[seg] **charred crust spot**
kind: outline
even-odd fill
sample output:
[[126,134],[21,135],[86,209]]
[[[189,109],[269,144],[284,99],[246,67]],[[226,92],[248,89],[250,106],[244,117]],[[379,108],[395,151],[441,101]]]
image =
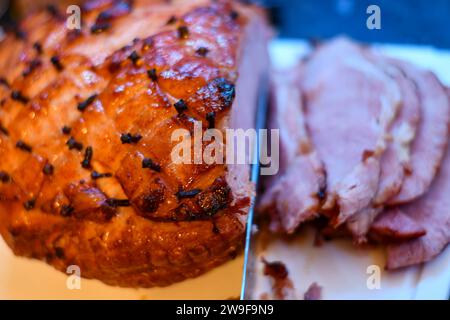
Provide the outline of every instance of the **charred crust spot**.
[[68,217],[72,215],[74,211],[74,207],[70,205],[64,204],[66,205],[62,205],[60,212],[60,215],[64,217]]
[[155,82],[159,79],[158,78],[157,73],[155,68],[153,68],[149,70],[148,69],[147,74],[149,78],[150,79]]
[[121,140],[122,144],[135,144],[139,142],[142,138],[142,135],[138,134],[124,133],[125,134],[121,134]]
[[154,171],[159,172],[161,171],[161,166],[153,161],[152,159],[148,158],[144,158],[142,161],[142,168],[146,169],[150,169]]
[[77,107],[78,110],[82,112],[88,108],[94,101],[96,99],[98,95],[96,94],[92,94],[94,95],[89,96],[86,100],[79,103]]
[[215,128],[215,124],[216,114],[215,112],[210,112],[206,114],[206,119],[208,123],[208,128],[210,129]]
[[236,10],[232,10],[230,13],[230,18],[233,20],[237,20],[239,18],[239,14]]
[[152,47],[154,43],[153,39],[150,37],[147,38],[143,40],[142,49],[144,51],[146,51]]
[[177,17],[175,16],[171,16],[166,23],[166,25],[171,25],[176,23],[177,21]]
[[228,109],[232,106],[235,96],[235,88],[234,84],[223,78],[216,78],[211,81],[205,86],[201,88],[193,95],[189,98],[188,103],[196,110],[204,115],[208,112],[214,111],[218,115],[222,111]]
[[0,171],[0,182],[5,183],[3,184],[9,183],[11,182],[11,178],[9,174],[8,173],[4,171]]
[[9,132],[0,122],[0,133],[4,134],[5,136],[9,136]]
[[13,31],[16,38],[20,40],[25,40],[27,36],[25,32],[18,27],[15,27],[14,31]]
[[[132,0],[120,0],[118,1],[114,1],[111,7],[99,13],[94,24],[91,29],[91,32],[98,33],[110,28],[111,26],[111,21],[115,18],[128,14],[132,8],[131,4]],[[94,27],[94,32],[93,30]]]
[[112,207],[104,203],[100,208],[101,210],[99,211],[103,214],[102,215],[97,217],[93,217],[94,222],[96,220],[102,222],[108,221],[112,219],[117,213],[117,207]]
[[227,81],[227,80],[223,78],[220,78],[213,80],[213,82],[217,87],[219,91],[224,103],[224,107],[227,108],[231,107],[235,97],[235,85]]
[[229,253],[229,255],[230,259],[235,260],[238,255],[238,251],[236,249],[232,249]]
[[50,60],[52,64],[56,69],[58,71],[62,71],[64,68],[61,62],[59,57],[57,56],[52,56]]
[[153,220],[161,222],[186,221],[203,220],[208,220],[221,209],[227,207],[231,201],[230,190],[223,178],[218,178],[207,190],[203,191],[195,189],[185,191],[181,190],[175,194],[180,202],[176,208],[167,212],[158,211],[159,206],[164,200],[164,193],[165,189],[164,185],[159,182],[160,186],[143,193],[133,199],[133,203],[138,210],[139,214],[144,217]]
[[131,205],[130,201],[127,199],[123,199],[109,198],[104,202],[109,206],[114,208],[121,207],[130,207]]
[[219,178],[214,181],[212,186],[207,190],[202,192],[197,196],[196,201],[198,205],[202,210],[205,215],[211,216],[215,215],[218,211],[227,207],[231,201],[230,197],[230,193],[231,189],[223,178]]
[[64,249],[60,247],[56,247],[55,250],[55,256],[59,259],[63,259],[65,258],[65,254]]
[[44,165],[43,169],[43,173],[48,176],[53,175],[54,171],[54,166],[52,164],[48,163]]
[[198,214],[185,203],[182,203],[174,210],[172,220],[175,221],[188,220],[186,221],[195,220],[198,215]]
[[212,227],[213,225],[212,232],[215,234],[220,234],[220,230],[217,226],[213,218],[212,223]]
[[35,208],[36,200],[37,199],[33,198],[29,200],[25,202],[24,202],[23,206],[26,211],[29,211],[34,209]]
[[189,30],[187,26],[180,26],[177,28],[178,38],[181,39],[187,39],[189,35]]
[[23,95],[20,91],[16,90],[13,90],[11,93],[11,99],[22,103],[25,104],[29,102],[29,98]]
[[76,141],[74,137],[70,137],[66,144],[69,148],[69,150],[75,149],[79,151],[81,151],[83,148],[83,144],[79,142]]
[[115,72],[119,70],[126,58],[125,54],[126,55],[129,55],[131,52],[133,47],[129,45],[128,45],[121,48],[112,54],[108,68],[110,72]]
[[40,59],[34,59],[32,60],[31,60],[28,66],[22,73],[23,76],[25,77],[32,73],[33,71],[42,65],[42,63]]
[[21,233],[21,230],[18,228],[11,227],[8,231],[13,238],[14,238],[18,237]]
[[174,106],[177,112],[180,114],[187,110],[188,109],[187,106],[186,102],[182,99],[179,100],[179,101],[174,104]]
[[10,88],[10,86],[8,82],[5,78],[1,77],[0,80],[0,84],[6,87],[6,88]]
[[94,181],[95,180],[103,178],[107,178],[112,177],[112,174],[110,173],[100,173],[96,171],[94,171],[91,173],[91,177]]
[[22,140],[18,140],[16,144],[16,148],[20,149],[26,152],[30,152],[31,154],[32,150],[32,147],[23,141]]
[[139,66],[141,62],[141,58],[135,50],[129,55],[128,60],[129,58],[131,62],[132,62],[134,66]]
[[99,34],[111,28],[111,23],[106,21],[102,22],[98,22],[98,21],[93,24],[95,25],[92,25],[90,30],[92,34]]
[[40,55],[43,53],[43,49],[41,44],[39,43],[41,42],[34,42],[33,44],[33,48],[39,56]]
[[52,4],[48,4],[47,6],[46,4],[46,11],[53,17],[58,19],[62,17],[61,16],[59,11],[56,5]]
[[148,218],[152,218],[152,213],[156,212],[160,205],[164,200],[164,190],[162,187],[157,189],[149,191],[143,194],[135,200],[136,205],[140,211],[143,216]]
[[196,51],[196,53],[197,55],[202,57],[206,57],[209,52],[209,49],[205,47],[199,47]]
[[179,200],[185,198],[192,198],[199,194],[202,191],[199,189],[190,189],[192,190],[187,190],[185,191],[181,190],[176,193],[176,195]]
[[61,130],[64,135],[69,135],[71,132],[72,128],[68,126],[64,126]]
[[112,12],[110,10],[107,10],[100,12],[97,18],[97,22],[103,23],[108,21],[112,19],[113,17]]
[[91,167],[91,162],[93,155],[93,148],[90,146],[88,146],[85,151],[84,158],[81,164],[84,169],[90,169]]

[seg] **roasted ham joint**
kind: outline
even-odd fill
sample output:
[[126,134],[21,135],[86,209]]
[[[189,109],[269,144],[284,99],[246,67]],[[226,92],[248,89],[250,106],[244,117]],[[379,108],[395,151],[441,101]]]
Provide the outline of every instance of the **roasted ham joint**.
[[269,34],[264,12],[255,6],[232,1],[89,0],[81,7],[82,23],[80,31],[67,29],[64,18],[65,8],[55,7],[28,15],[0,44],[0,233],[16,255],[42,260],[64,273],[69,265],[78,265],[83,277],[98,279],[108,284],[129,287],[163,286],[199,275],[235,257],[243,247],[246,218],[254,187],[249,180],[249,165],[203,164],[178,164],[171,161],[172,132],[178,128],[191,130],[195,121],[201,121],[206,129],[253,128],[258,88],[268,65],[267,43]]
[[387,245],[387,269],[395,269],[428,261],[437,256],[450,241],[450,149],[448,145],[450,109],[449,91],[441,83],[434,74],[406,62],[390,58],[372,48],[358,45],[345,38],[338,38],[319,45],[293,70],[278,72],[272,77],[272,90],[270,126],[280,129],[280,175],[266,179],[264,192],[259,200],[259,211],[271,216],[270,229],[275,232],[292,233],[303,223],[325,218],[328,226],[322,229],[328,236],[343,232],[352,237],[356,244],[375,241]]

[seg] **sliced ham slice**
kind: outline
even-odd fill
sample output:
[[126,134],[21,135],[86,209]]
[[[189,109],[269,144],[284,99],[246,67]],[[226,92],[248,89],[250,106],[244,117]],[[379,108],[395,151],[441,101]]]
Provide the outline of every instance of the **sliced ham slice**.
[[382,205],[389,199],[400,192],[402,183],[406,172],[409,172],[410,167],[411,155],[410,148],[415,137],[420,121],[421,112],[420,103],[420,99],[413,81],[407,78],[402,71],[394,66],[387,66],[387,70],[398,83],[402,97],[402,104],[400,110],[391,130],[391,138],[392,140],[382,158],[381,174],[379,188],[376,196],[374,200],[374,205]]
[[450,108],[445,90],[440,82],[433,73],[419,69],[409,63],[391,60],[403,70],[407,77],[413,80],[416,84],[421,103],[421,121],[418,129],[417,136],[412,145],[410,169],[403,182],[400,193],[395,196],[387,202],[391,205],[405,203],[412,201],[425,193],[430,186],[435,176],[445,152],[448,136],[447,126],[448,126],[450,114]]
[[417,222],[398,208],[394,208],[386,211],[377,218],[370,228],[371,235],[377,239],[383,241],[392,241],[396,242],[414,239],[418,238],[426,234],[426,229],[421,224]]
[[390,142],[381,159],[381,169],[379,183],[377,193],[370,206],[358,212],[347,221],[347,226],[357,242],[363,242],[366,240],[365,236],[369,230],[372,222],[381,211],[385,202],[397,194],[400,190],[406,173],[409,169],[410,165],[410,146],[416,134],[420,116],[420,100],[414,83],[403,74],[401,70],[388,62],[387,59],[379,55],[373,55],[369,53],[371,57],[384,72],[396,81],[400,89],[402,100],[400,109],[390,131]]
[[[447,245],[450,241],[450,148],[447,148],[447,153],[442,164],[440,171],[428,192],[421,198],[407,205],[402,206],[401,210],[419,225],[426,230],[426,234],[420,238],[400,244],[393,244],[388,246],[387,269],[395,269],[428,261],[438,255]],[[402,230],[405,226],[397,225],[396,217],[388,220],[391,225],[396,224],[396,230]]]
[[381,167],[380,160],[386,148],[388,132],[400,104],[400,92],[396,82],[365,57],[361,48],[345,39],[338,39],[319,47],[310,58],[306,66],[303,78],[303,87],[306,99],[306,122],[310,131],[312,140],[322,161],[324,162],[327,175],[327,199],[323,209],[327,210],[338,209],[338,214],[335,220],[336,225],[343,223],[351,216],[370,205],[378,189]]
[[325,186],[325,176],[323,167],[310,141],[304,120],[301,92],[298,85],[298,72],[289,73],[277,73],[273,75],[271,112],[270,127],[279,129],[280,143],[280,175],[269,180],[266,191],[261,198],[259,204],[259,211],[269,211],[272,217],[270,227],[272,231],[283,231],[291,234],[300,223],[318,215],[320,195]]
[[[401,210],[415,223],[417,229],[418,225],[426,231],[425,235],[417,239],[400,244],[395,244],[388,246],[387,269],[395,269],[425,262],[431,260],[444,250],[450,241],[450,198],[448,195],[450,192],[450,147],[447,140],[446,151],[440,169],[430,188],[425,195],[413,202],[406,205],[401,206]],[[405,223],[399,223],[398,211],[388,211],[381,216],[380,220],[375,223],[374,228],[379,229],[388,225],[396,235],[405,233]],[[446,88],[447,98],[447,105],[450,104],[450,89]],[[441,110],[446,107],[438,105],[434,105],[435,110]],[[447,129],[445,137],[448,139],[448,120],[446,128]],[[438,99],[442,103],[446,103],[445,99]],[[437,140],[429,139],[430,143]],[[410,229],[412,224],[408,224]],[[421,161],[427,161],[425,158]],[[436,79],[432,77],[429,79]],[[408,231],[411,233],[412,229]]]

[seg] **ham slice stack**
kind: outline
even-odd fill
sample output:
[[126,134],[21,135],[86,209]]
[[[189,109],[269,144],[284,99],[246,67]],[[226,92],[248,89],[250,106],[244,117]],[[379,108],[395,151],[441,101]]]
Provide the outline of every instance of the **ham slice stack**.
[[406,62],[393,59],[343,38],[338,38],[318,47],[292,71],[274,74],[272,85],[272,102],[269,126],[280,129],[280,173],[265,180],[265,191],[259,200],[259,211],[271,214],[270,229],[276,232],[293,233],[300,224],[322,216],[327,217],[330,228],[347,230],[357,244],[372,240],[388,244],[387,269],[395,269],[427,261],[438,255],[450,241],[450,197],[446,196],[450,191],[450,150],[448,146],[450,113],[450,93],[432,73]]

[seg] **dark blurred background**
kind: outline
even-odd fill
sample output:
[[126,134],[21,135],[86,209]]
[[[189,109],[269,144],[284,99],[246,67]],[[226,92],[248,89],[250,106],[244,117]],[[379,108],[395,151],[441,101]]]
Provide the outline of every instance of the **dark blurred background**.
[[[298,0],[294,1],[280,0],[261,0],[260,2],[270,8],[272,19],[279,27],[281,37],[321,39],[330,37],[340,34],[346,34],[361,41],[370,42],[381,42],[427,44],[450,49],[450,0]],[[369,16],[366,12],[367,7],[372,4],[380,6],[381,12],[381,30],[369,30],[366,26],[366,21]]]
[[[363,42],[380,42],[426,44],[444,48],[450,48],[450,0],[296,0],[292,1],[284,0],[253,0],[256,2],[261,3],[270,9],[272,19],[278,28],[280,37],[316,39],[324,39],[340,34],[346,34]],[[3,22],[9,20],[37,7],[50,3],[75,4],[83,0],[0,0],[0,14]],[[368,6],[373,4],[379,6],[381,10],[381,30],[369,30],[366,26],[367,17],[366,10]]]

